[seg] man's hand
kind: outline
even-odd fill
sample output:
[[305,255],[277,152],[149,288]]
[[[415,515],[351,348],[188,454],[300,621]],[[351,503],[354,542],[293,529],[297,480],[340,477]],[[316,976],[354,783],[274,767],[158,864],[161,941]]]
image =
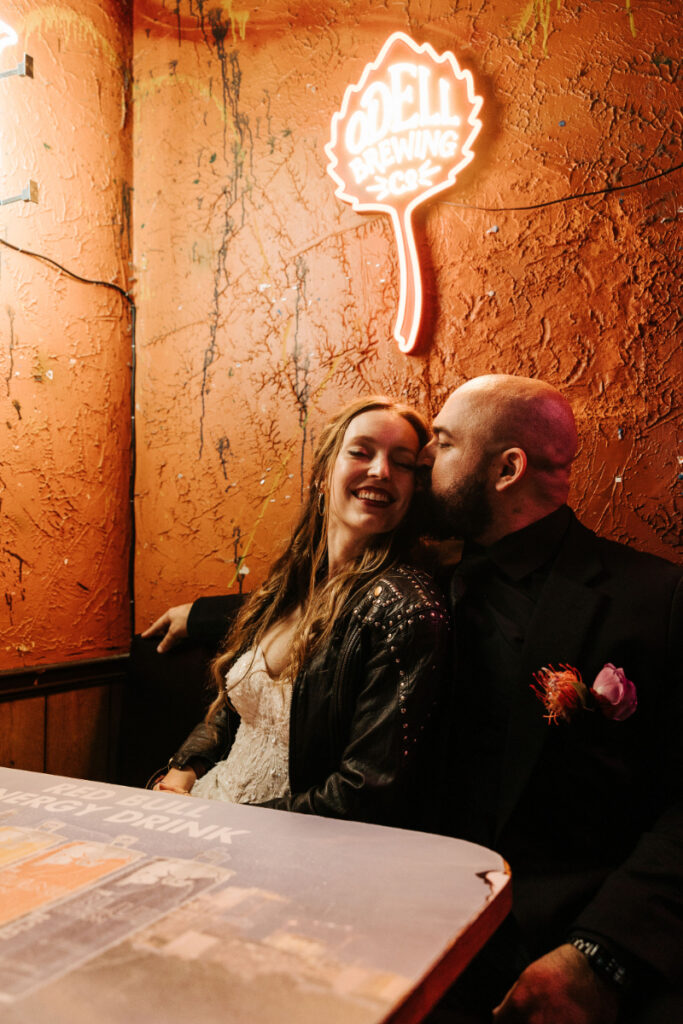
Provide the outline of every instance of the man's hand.
[[161,633],[165,633],[157,647],[157,653],[163,653],[176,645],[179,641],[187,636],[187,624],[189,614],[192,604],[188,603],[170,608],[141,634],[144,639]]
[[493,1012],[494,1024],[616,1024],[619,1008],[619,997],[616,991],[596,975],[581,952],[568,944],[564,944],[532,963],[524,970],[503,1001]]
[[197,775],[194,770],[190,768],[180,769],[171,768],[164,777],[159,780],[153,787],[154,791],[165,791],[174,792],[183,795],[189,795],[194,784],[197,780]]

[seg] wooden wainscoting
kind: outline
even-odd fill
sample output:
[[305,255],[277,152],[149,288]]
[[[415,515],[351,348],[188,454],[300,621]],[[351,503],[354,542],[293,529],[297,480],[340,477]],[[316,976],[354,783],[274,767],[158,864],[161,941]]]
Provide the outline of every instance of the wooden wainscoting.
[[118,750],[123,689],[126,682],[129,658],[127,654],[101,659],[42,667],[0,674],[0,765],[15,768],[99,781],[114,781],[117,773]]

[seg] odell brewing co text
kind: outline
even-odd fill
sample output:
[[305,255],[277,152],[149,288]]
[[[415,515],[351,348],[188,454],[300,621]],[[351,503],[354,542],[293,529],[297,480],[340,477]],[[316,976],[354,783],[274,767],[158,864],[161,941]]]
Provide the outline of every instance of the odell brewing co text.
[[437,193],[452,186],[458,172],[474,158],[471,146],[482,126],[478,116],[483,99],[475,95],[471,72],[461,69],[453,53],[437,54],[429,44],[418,45],[403,33],[394,33],[385,43],[375,61],[367,65],[358,83],[347,87],[340,111],[332,117],[331,138],[325,149],[329,159],[327,171],[337,184],[336,195],[360,212],[381,211],[391,215],[397,238],[401,286],[395,336],[402,351],[411,352],[417,340],[422,308],[422,286],[411,218],[413,210]]

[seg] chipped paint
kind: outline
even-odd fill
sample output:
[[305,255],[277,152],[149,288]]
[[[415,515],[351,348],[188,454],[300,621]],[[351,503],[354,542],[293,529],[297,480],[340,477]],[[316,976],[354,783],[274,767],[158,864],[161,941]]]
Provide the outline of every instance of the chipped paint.
[[[129,641],[127,586],[130,517],[127,505],[130,427],[130,337],[126,306],[110,291],[71,280],[49,265],[2,246],[0,284],[0,468],[0,670],[100,656],[126,649]],[[0,236],[20,248],[44,254],[85,277],[125,283],[129,250],[131,132],[120,127],[129,87],[130,34],[117,0],[108,0],[77,14],[74,3],[11,0],[3,7],[17,32],[17,45],[2,52],[3,67],[17,62],[26,50],[34,59],[34,78],[3,81],[4,123],[0,171],[5,187],[29,174],[39,185],[39,203],[2,208]]]
[[29,39],[34,33],[43,36],[48,34],[60,39],[60,47],[65,50],[79,43],[85,43],[88,49],[96,53],[114,69],[118,70],[120,62],[120,53],[106,32],[98,28],[91,18],[81,12],[76,12],[64,3],[47,4],[41,3],[35,5],[35,9],[27,14],[23,21],[21,32],[24,39]]
[[82,50],[83,44],[115,73],[120,83],[120,96],[121,128],[125,120],[127,83],[125,75],[119,75],[121,68],[121,50],[117,47],[115,36],[119,31],[119,20],[121,13],[117,5],[104,3],[100,5],[100,13],[112,20],[108,25],[105,21],[99,28],[93,20],[81,11],[75,11],[63,3],[38,4],[26,16],[21,29],[25,48],[30,47],[34,34],[51,37],[58,40],[59,50]]
[[[531,49],[540,31],[543,54],[548,57],[548,43],[553,9],[558,12],[564,9],[565,13],[570,14],[574,5],[570,2],[566,3],[562,0],[537,0],[525,0],[513,36],[519,41],[525,42]],[[632,0],[622,0],[624,10],[631,35],[635,38],[636,34],[635,18],[632,7]],[[609,14],[605,16],[612,24],[613,16],[610,9]]]
[[227,16],[231,34],[231,42],[235,44],[246,39],[246,30],[250,15],[250,10],[244,7],[236,8],[231,0],[212,0],[210,7],[208,7],[206,0],[188,0],[187,5],[182,3],[181,0],[176,0],[174,14],[176,18],[179,44],[182,44],[183,32],[183,26],[182,13],[184,9],[188,10],[189,15],[196,18],[204,38],[208,42],[206,22],[217,16],[222,22],[223,16]]
[[[297,513],[321,423],[340,403],[360,393],[389,390],[434,412],[462,378],[491,370],[543,375],[561,386],[576,405],[583,437],[573,499],[589,524],[654,551],[672,554],[678,537],[673,502],[680,468],[669,453],[674,436],[675,316],[677,204],[673,177],[618,195],[517,212],[506,210],[644,177],[674,163],[679,126],[673,61],[683,31],[675,17],[637,8],[637,40],[629,32],[627,3],[607,32],[601,5],[540,3],[419,0],[368,20],[366,3],[251,6],[245,38],[235,31],[223,6],[178,0],[165,8],[150,0],[136,6],[136,263],[146,257],[139,389],[146,408],[139,436],[141,542],[137,562],[139,625],[174,601],[239,586],[239,567],[248,561],[247,588],[257,585]],[[485,90],[492,117],[475,170],[424,214],[420,244],[433,341],[412,363],[388,351],[399,281],[391,228],[379,217],[357,215],[336,200],[325,172],[324,142],[347,83],[355,80],[392,31],[412,31],[419,42],[457,51]],[[176,85],[157,85],[173,60]],[[170,469],[183,467],[185,489],[181,496]],[[524,47],[510,36],[515,25],[524,29]]]
[[[559,384],[576,407],[582,437],[572,499],[589,526],[648,550],[674,557],[680,540],[680,448],[676,444],[681,353],[678,338],[680,172],[628,191],[523,210],[515,209],[649,177],[678,162],[680,132],[677,68],[683,30],[676,10],[635,7],[637,37],[629,30],[630,4],[606,27],[604,4],[532,5],[523,46],[511,36],[525,6],[518,0],[411,0],[411,4],[369,9],[368,1],[256,5],[205,0],[134,0],[132,41],[124,4],[105,0],[77,18],[74,0],[8,0],[2,15],[17,29],[18,43],[1,54],[9,67],[29,39],[37,77],[3,82],[17,116],[5,125],[2,171],[9,192],[30,167],[42,201],[3,208],[0,235],[96,279],[123,282],[130,271],[138,310],[136,605],[138,628],[170,604],[196,595],[257,586],[297,514],[320,425],[343,401],[384,390],[435,412],[463,378],[490,371],[536,374]],[[129,640],[127,598],[130,335],[126,311],[117,295],[66,279],[47,266],[0,247],[0,548],[0,668],[124,651]],[[336,200],[322,149],[345,88],[396,29],[461,55],[486,94],[491,120],[482,133],[481,158],[452,191],[424,211],[419,240],[432,342],[412,361],[392,350],[391,335],[399,285],[395,247],[387,218],[358,215]],[[539,16],[549,13],[546,51]]]

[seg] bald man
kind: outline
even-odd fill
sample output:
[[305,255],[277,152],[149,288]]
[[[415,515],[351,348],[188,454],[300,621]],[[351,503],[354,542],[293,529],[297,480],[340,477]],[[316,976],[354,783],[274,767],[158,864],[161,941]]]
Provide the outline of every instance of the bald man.
[[422,456],[431,467],[432,517],[442,535],[464,538],[463,558],[450,583],[457,643],[441,763],[436,771],[433,828],[498,849],[512,865],[513,915],[430,1019],[436,1023],[491,1020],[501,1024],[613,1024],[616,1020],[683,1021],[680,993],[683,952],[683,818],[681,807],[683,583],[680,568],[602,539],[583,527],[565,504],[577,437],[571,406],[553,387],[540,381],[495,374],[470,380],[453,393],[433,422],[434,437]]

